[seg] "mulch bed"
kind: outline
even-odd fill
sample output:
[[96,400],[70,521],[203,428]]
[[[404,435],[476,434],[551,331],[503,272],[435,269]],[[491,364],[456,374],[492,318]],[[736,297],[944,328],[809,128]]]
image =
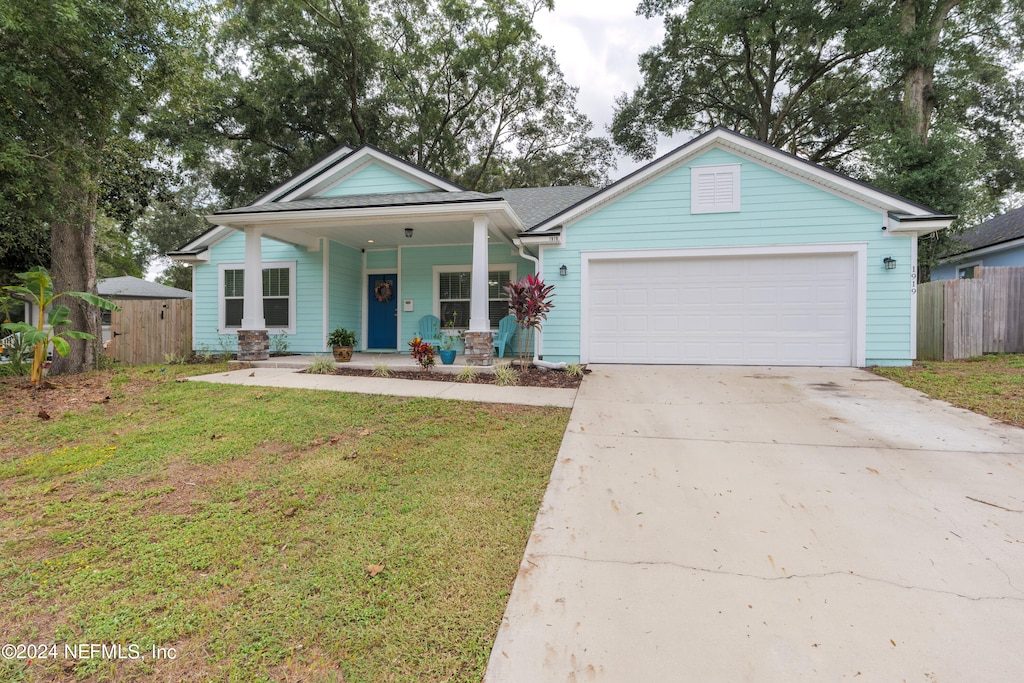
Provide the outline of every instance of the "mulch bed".
[[[545,370],[532,367],[525,370],[517,370],[517,379],[516,386],[548,388],[567,388],[576,389],[580,384],[583,377],[574,377],[563,371],[553,370]],[[421,371],[412,371],[403,370],[390,372],[388,378],[453,382],[459,381],[458,375],[445,372]],[[338,375],[370,377],[374,375],[371,370],[352,368],[337,368],[334,373]],[[495,376],[488,372],[479,372],[474,378],[472,383],[483,384],[495,384]],[[583,372],[589,373],[590,369]]]

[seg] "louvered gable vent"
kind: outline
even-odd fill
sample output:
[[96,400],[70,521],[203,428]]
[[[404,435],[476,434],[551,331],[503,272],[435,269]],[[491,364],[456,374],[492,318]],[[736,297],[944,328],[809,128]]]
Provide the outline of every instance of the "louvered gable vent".
[[735,164],[691,168],[691,214],[703,213],[736,212],[740,211],[740,164]]

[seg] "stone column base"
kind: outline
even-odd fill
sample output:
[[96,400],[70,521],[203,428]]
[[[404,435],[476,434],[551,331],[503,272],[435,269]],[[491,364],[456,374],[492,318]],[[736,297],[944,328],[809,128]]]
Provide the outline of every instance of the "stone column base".
[[493,332],[489,331],[468,331],[463,334],[465,349],[465,356],[467,364],[472,365],[485,366],[489,366],[493,365]]
[[269,359],[269,352],[270,346],[268,330],[238,330],[238,340],[237,361],[256,361]]

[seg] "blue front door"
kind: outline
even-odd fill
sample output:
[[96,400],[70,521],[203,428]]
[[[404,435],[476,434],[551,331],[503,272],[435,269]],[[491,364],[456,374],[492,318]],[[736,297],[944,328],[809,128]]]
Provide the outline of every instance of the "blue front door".
[[368,276],[368,331],[367,348],[378,349],[392,349],[397,348],[397,274],[373,274]]

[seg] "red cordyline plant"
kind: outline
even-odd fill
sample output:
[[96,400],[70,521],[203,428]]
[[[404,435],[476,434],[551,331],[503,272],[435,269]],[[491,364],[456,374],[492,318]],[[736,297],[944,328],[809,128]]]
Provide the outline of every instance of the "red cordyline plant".
[[517,282],[510,282],[504,288],[509,295],[509,306],[511,314],[515,316],[519,327],[523,332],[519,337],[519,354],[521,367],[526,367],[526,351],[534,336],[534,332],[540,329],[550,310],[554,307],[550,300],[554,286],[545,284],[541,278],[534,274],[528,274]]
[[421,366],[426,371],[428,371],[436,364],[435,351],[431,344],[427,343],[418,337],[414,337],[408,344],[411,350],[411,355]]

